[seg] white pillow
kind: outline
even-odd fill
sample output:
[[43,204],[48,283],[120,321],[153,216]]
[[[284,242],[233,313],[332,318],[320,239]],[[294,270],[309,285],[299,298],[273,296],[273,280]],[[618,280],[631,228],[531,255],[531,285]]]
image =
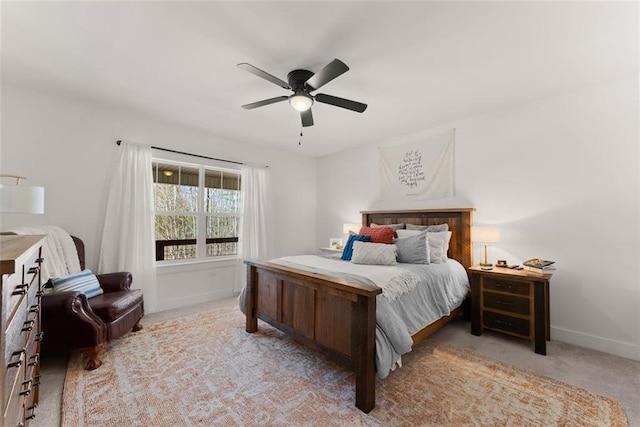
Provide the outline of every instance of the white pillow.
[[427,232],[427,251],[429,255],[429,263],[444,263],[448,259],[447,254],[449,243],[452,233],[451,231],[444,231],[440,232]]
[[393,265],[397,264],[396,258],[397,254],[397,247],[392,244],[374,243],[358,241],[353,242],[353,254],[350,262],[357,264],[380,265]]

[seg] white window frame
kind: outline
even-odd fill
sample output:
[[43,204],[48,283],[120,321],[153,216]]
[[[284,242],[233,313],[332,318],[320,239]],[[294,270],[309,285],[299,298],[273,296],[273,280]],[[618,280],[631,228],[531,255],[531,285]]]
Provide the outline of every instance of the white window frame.
[[[152,163],[168,164],[180,167],[186,167],[198,169],[198,194],[197,211],[156,211],[154,208],[154,225],[156,215],[179,216],[196,216],[196,257],[184,259],[156,260],[156,265],[161,266],[178,265],[182,264],[225,261],[238,259],[240,254],[220,256],[206,256],[206,225],[207,217],[226,216],[236,216],[239,225],[242,219],[242,213],[240,209],[235,213],[213,213],[204,211],[205,203],[205,170],[212,170],[237,174],[241,174],[241,170],[232,168],[194,163],[154,156],[152,159]],[[156,243],[155,234],[155,225],[154,228],[154,248]],[[240,193],[243,188],[240,185]],[[155,175],[156,171],[154,168],[153,172]]]

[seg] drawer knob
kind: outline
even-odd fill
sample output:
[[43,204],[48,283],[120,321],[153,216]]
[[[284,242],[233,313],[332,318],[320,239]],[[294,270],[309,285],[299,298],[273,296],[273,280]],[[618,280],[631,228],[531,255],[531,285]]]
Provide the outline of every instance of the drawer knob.
[[29,407],[28,406],[27,411],[30,411],[30,414],[27,416],[26,417],[27,420],[31,420],[35,418],[36,415],[35,410],[35,409],[37,405],[33,405]]
[[496,300],[496,304],[509,307],[513,307],[514,305],[514,303],[510,301]]
[[33,379],[30,379],[22,382],[22,386],[25,387],[19,394],[23,396],[28,396],[31,392],[32,387]]
[[22,330],[24,332],[32,331],[35,323],[35,321],[33,318],[32,320],[26,321],[24,322]]
[[21,284],[16,286],[14,292],[13,290],[12,295],[16,296],[17,295],[24,295],[28,292],[29,284]]
[[509,327],[514,327],[514,324],[510,322],[505,321],[497,319],[495,320],[496,324]]
[[504,283],[496,283],[496,288],[502,289],[506,289],[510,290],[513,289],[513,285]]
[[29,357],[30,363],[29,361],[28,366],[34,366],[38,365],[39,361],[39,353],[37,353]]
[[22,365],[23,359],[22,355],[26,353],[25,349],[18,351],[12,353],[11,357],[12,359],[18,356],[18,360],[13,362],[8,363],[6,367],[11,368],[15,367],[18,368]]

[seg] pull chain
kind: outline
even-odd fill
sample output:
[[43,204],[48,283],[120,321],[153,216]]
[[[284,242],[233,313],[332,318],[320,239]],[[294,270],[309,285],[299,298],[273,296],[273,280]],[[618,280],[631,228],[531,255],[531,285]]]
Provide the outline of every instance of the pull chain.
[[301,141],[303,136],[302,127],[300,131],[300,136],[298,145],[301,146]]

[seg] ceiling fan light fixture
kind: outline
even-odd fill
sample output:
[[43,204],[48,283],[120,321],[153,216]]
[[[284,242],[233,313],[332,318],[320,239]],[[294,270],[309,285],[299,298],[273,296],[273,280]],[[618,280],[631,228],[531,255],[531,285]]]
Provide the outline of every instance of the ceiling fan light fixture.
[[289,98],[290,105],[296,110],[300,112],[307,111],[313,104],[313,98],[308,94],[304,92],[297,92]]
[[314,124],[311,108],[315,102],[326,104],[361,113],[367,109],[367,104],[362,103],[321,93],[312,96],[309,92],[314,92],[344,73],[349,70],[348,66],[338,59],[334,59],[316,73],[303,69],[294,69],[287,74],[287,82],[276,77],[248,63],[239,63],[238,67],[285,89],[292,90],[293,94],[279,96],[240,106],[248,110],[288,100],[293,109],[298,112],[301,120],[302,127],[308,127]]

